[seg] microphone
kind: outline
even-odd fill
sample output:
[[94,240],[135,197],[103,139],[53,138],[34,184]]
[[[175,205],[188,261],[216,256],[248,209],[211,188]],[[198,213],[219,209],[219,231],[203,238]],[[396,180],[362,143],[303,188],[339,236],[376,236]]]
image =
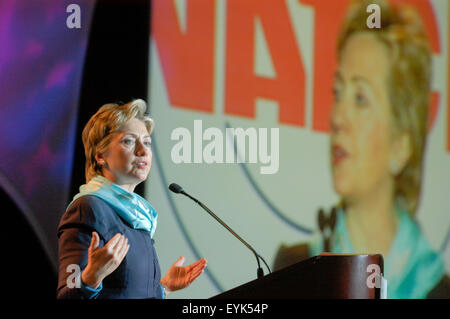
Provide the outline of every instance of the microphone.
[[169,189],[173,192],[178,194],[182,194],[186,196],[198,204],[215,219],[232,234],[245,245],[248,249],[252,251],[256,258],[258,266],[257,273],[257,278],[260,278],[264,276],[264,272],[260,265],[260,259],[263,261],[270,273],[272,272],[269,267],[265,261],[255,250],[255,249],[244,240],[236,233],[224,222],[216,215],[205,205],[201,202],[184,191],[182,187],[174,182],[169,185]]
[[169,189],[173,192],[175,193],[179,193],[184,192],[182,187],[179,185],[175,183],[173,183],[169,185]]

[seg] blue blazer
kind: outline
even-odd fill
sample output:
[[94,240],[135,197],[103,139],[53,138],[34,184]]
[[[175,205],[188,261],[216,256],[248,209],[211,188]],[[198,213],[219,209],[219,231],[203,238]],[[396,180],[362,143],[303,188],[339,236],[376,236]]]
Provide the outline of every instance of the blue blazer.
[[[148,232],[131,228],[106,202],[97,197],[87,195],[77,199],[63,215],[58,228],[59,254],[59,270],[57,294],[57,298],[75,298],[79,299],[90,298],[110,299],[117,298],[163,298],[164,293],[160,283],[161,275],[157,256],[154,246],[154,241]],[[96,290],[85,286],[70,288],[67,284],[68,277],[73,274],[73,270],[67,269],[70,264],[78,265],[81,272],[86,267],[88,260],[88,253],[93,231],[98,232],[100,239],[99,247],[103,247],[115,234],[120,233],[126,237],[130,246],[129,251],[117,269],[103,280],[102,285]]]

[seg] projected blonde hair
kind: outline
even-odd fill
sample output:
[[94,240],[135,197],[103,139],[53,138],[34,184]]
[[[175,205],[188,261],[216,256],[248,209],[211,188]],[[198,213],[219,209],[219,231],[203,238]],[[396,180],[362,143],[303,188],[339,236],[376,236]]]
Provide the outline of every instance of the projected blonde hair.
[[84,128],[82,134],[82,139],[84,147],[86,159],[85,171],[86,183],[91,179],[97,175],[102,175],[101,167],[97,162],[95,157],[99,153],[105,152],[111,141],[112,133],[116,132],[128,121],[134,118],[138,119],[144,122],[144,123],[150,135],[153,130],[154,124],[153,120],[145,114],[147,106],[144,100],[138,99],[123,105],[110,103],[102,106],[90,119]]
[[[391,62],[389,76],[386,83],[386,88],[389,92],[391,108],[396,130],[409,136],[411,148],[411,155],[406,165],[395,177],[395,198],[397,203],[411,214],[415,214],[419,202],[422,173],[422,165],[425,146],[430,92],[431,66],[431,55],[430,48],[421,19],[415,10],[407,6],[397,7],[385,0],[359,0],[352,2],[340,33],[338,41],[338,55],[339,59],[346,43],[351,36],[360,32],[370,32],[381,42],[385,44],[391,57]],[[369,15],[366,11],[367,6],[371,4],[378,4],[381,9],[381,28],[368,29],[366,21]]]

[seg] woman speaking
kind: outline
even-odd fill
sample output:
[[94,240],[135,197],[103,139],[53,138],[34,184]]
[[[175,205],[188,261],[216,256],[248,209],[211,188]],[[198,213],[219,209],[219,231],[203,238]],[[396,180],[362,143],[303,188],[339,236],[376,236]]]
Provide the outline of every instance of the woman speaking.
[[167,293],[187,287],[201,274],[206,266],[206,260],[202,259],[186,267],[182,267],[185,258],[180,257],[170,268],[162,280],[153,238],[157,223],[157,213],[150,203],[134,192],[135,187],[146,179],[150,171],[152,161],[151,140],[150,135],[153,129],[153,120],[145,115],[146,103],[142,100],[136,100],[124,105],[106,104],[90,119],[83,131],[82,135],[86,159],[86,184],[82,186],[62,217],[58,228],[59,250],[59,276],[57,292],[57,298],[78,298],[82,299],[101,298],[105,299],[120,298],[164,298]]

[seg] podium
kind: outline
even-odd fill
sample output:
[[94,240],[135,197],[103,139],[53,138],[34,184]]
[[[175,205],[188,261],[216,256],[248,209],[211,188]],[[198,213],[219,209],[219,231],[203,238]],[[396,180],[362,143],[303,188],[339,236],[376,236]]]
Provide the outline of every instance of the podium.
[[381,254],[367,255],[329,254],[325,253],[297,263],[222,293],[210,299],[313,299],[379,299],[382,295],[381,287],[382,283],[381,277],[384,271],[383,258]]

